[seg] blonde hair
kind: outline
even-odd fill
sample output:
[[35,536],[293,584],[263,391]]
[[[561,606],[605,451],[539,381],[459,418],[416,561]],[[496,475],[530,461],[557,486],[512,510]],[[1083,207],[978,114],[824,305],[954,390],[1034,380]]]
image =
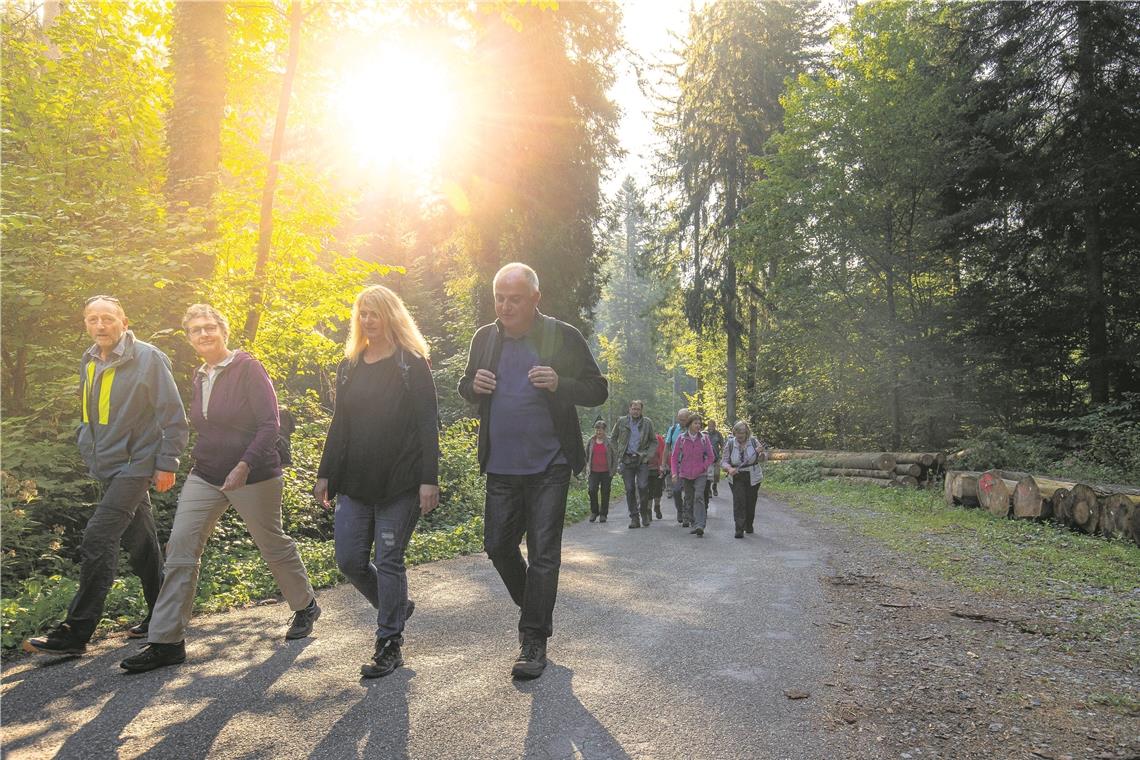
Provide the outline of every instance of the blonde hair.
[[187,308],[181,323],[183,330],[186,330],[190,321],[200,318],[208,318],[213,320],[219,325],[224,336],[228,338],[230,330],[228,321],[224,315],[212,306],[205,304],[193,304]]
[[732,429],[733,435],[737,432],[739,428],[743,428],[747,436],[751,436],[751,430],[750,426],[745,420],[739,420],[733,425]]
[[400,297],[388,288],[380,285],[375,285],[364,289],[356,298],[353,307],[349,334],[345,349],[345,357],[353,364],[357,363],[369,343],[361,328],[359,314],[362,307],[370,309],[379,314],[383,322],[386,335],[396,348],[412,351],[426,359],[429,355],[429,348],[418,327]]

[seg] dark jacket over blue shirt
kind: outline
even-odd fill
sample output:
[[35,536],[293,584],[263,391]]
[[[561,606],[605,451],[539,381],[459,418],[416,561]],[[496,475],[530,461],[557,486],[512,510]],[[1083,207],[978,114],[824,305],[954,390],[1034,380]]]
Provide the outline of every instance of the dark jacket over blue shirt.
[[[557,391],[548,394],[548,407],[563,454],[575,473],[579,473],[585,468],[586,456],[576,406],[599,406],[608,399],[608,382],[601,372],[582,334],[575,327],[538,312],[532,335],[541,362],[555,371],[559,378]],[[474,376],[480,368],[496,373],[502,346],[503,328],[500,320],[478,329],[472,339],[466,368],[458,386],[459,394],[470,402],[478,404],[480,417],[478,455],[481,471],[485,473],[489,454],[491,395],[476,394],[473,389]]]

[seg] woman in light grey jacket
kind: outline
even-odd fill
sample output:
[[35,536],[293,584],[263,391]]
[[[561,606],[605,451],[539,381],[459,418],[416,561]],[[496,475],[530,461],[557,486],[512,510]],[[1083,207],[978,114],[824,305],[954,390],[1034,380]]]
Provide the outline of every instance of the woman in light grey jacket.
[[735,528],[735,538],[743,538],[744,533],[754,533],[754,521],[759,485],[763,475],[760,463],[768,457],[764,446],[751,433],[748,423],[744,421],[737,421],[733,427],[733,436],[726,441],[722,454],[721,467],[730,478],[730,486],[733,496],[733,508]]

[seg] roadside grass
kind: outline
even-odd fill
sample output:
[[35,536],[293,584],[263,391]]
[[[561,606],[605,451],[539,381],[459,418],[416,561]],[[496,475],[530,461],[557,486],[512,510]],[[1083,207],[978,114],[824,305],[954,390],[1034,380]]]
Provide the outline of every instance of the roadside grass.
[[[271,572],[255,549],[208,546],[203,558],[195,604],[196,613],[216,612],[278,599],[278,590]],[[53,575],[23,581],[15,593],[0,602],[3,650],[12,650],[26,638],[42,633],[64,619],[67,608],[77,588],[77,580],[63,575]],[[455,526],[446,526],[413,534],[406,555],[408,566],[483,552],[483,519],[481,502],[475,510],[480,513]],[[138,578],[128,573],[116,578],[106,600],[104,618],[98,628],[98,635],[139,621],[146,615],[146,606]],[[333,540],[301,540],[296,541],[314,588],[326,588],[345,581],[336,565]],[[566,525],[577,522],[589,515],[589,501],[584,479],[572,478],[567,504]],[[623,493],[620,480],[615,479],[612,497],[617,500]]]
[[[946,506],[939,492],[845,484],[830,481],[790,482],[781,480],[778,464],[768,469],[774,477],[766,479],[763,488],[798,509],[845,526],[913,559],[959,586],[980,593],[1038,599],[1049,618],[1061,623],[1057,631],[1041,631],[1073,640],[1115,641],[1122,635],[1134,637],[1140,629],[1140,548],[1122,540],[1111,540],[1079,534],[1054,524],[996,519],[983,510]],[[1132,653],[1132,659],[1140,664],[1140,653]]]

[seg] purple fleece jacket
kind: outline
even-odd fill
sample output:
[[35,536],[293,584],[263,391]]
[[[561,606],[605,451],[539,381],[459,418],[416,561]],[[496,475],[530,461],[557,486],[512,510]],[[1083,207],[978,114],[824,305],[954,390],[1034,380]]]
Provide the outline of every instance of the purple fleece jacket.
[[198,436],[192,454],[194,461],[193,472],[213,485],[220,486],[239,461],[244,461],[251,467],[247,482],[251,484],[279,476],[282,472],[276,446],[279,424],[277,397],[266,370],[258,361],[244,351],[236,351],[232,362],[216,377],[211,394],[207,418],[202,415],[202,373],[195,372],[190,420]]

